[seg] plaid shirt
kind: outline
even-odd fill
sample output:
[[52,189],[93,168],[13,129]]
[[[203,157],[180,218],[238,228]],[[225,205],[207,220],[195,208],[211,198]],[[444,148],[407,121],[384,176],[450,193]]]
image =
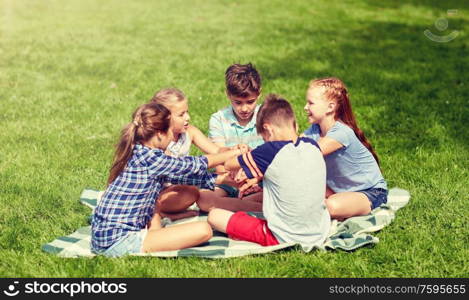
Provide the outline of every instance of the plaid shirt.
[[202,188],[214,189],[216,175],[207,172],[208,161],[205,156],[198,157],[188,156],[177,158],[165,155],[161,149],[151,149],[138,143],[133,150],[133,154],[125,168],[107,188],[94,212],[92,223],[92,250],[96,252],[103,251],[125,236],[130,231],[139,231],[144,229],[153,216],[156,200],[165,183],[196,185]]
[[215,143],[222,143],[228,147],[234,146],[241,143],[246,144],[253,149],[260,145],[264,144],[264,141],[261,136],[257,134],[256,125],[256,118],[260,105],[256,106],[253,118],[251,120],[246,126],[241,126],[238,121],[233,110],[231,105],[213,114],[212,115],[209,122],[209,138]]

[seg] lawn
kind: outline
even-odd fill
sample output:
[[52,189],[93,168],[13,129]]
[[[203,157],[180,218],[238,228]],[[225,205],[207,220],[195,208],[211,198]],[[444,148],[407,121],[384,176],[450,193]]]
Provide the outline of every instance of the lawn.
[[[320,0],[271,1],[222,0],[172,1],[68,0],[0,0],[0,239],[0,277],[469,277],[468,203],[469,135],[469,58],[468,54],[469,6],[468,1]],[[229,102],[224,95],[224,70],[234,62],[253,62],[263,77],[263,94],[278,93],[292,102],[302,131],[308,126],[303,110],[306,87],[310,79],[326,76],[338,76],[348,85],[358,122],[377,150],[388,186],[408,189],[412,196],[410,203],[398,213],[394,222],[376,235],[381,240],[377,245],[350,252],[303,252],[294,250],[264,255],[218,260],[192,258],[164,259],[143,257],[76,259],[63,259],[41,251],[42,245],[86,225],[90,210],[79,203],[80,192],[86,187],[104,189],[118,133],[136,107],[150,99],[154,92],[164,87],[176,86],[189,97],[191,122],[207,134],[209,116]],[[459,36],[447,43],[434,42],[423,34],[426,29],[444,37],[456,29]],[[446,31],[435,28],[435,20],[443,17],[449,22]],[[457,9],[457,13],[447,14],[448,9]]]

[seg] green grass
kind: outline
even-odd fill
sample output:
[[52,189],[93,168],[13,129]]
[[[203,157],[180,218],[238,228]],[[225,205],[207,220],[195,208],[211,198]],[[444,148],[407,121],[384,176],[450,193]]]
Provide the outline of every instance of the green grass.
[[[328,0],[306,1],[234,1],[222,0],[193,1],[1,0],[0,5],[0,250],[0,277],[467,277],[469,273],[468,229],[469,109],[469,61],[468,52],[469,6],[467,1],[402,1],[386,0],[334,1]],[[176,86],[189,96],[192,122],[206,133],[210,114],[228,104],[224,94],[224,71],[230,63],[252,61],[263,75],[263,94],[274,92],[283,95],[293,103],[302,131],[308,126],[302,108],[309,79],[332,75],[343,79],[348,86],[359,123],[379,153],[385,177],[391,187],[397,186],[411,191],[411,202],[399,212],[394,222],[379,234],[380,244],[350,252],[314,252],[306,254],[296,250],[264,255],[221,260],[189,258],[167,259],[129,257],[125,258],[64,259],[42,252],[41,246],[86,224],[90,210],[77,201],[84,187],[104,188],[115,143],[120,129],[137,106],[147,101],[159,88]],[[448,43],[433,43],[422,34],[426,28],[441,36],[458,29],[459,37]],[[440,33],[433,24],[440,16],[449,19],[449,29]],[[446,16],[447,9],[458,9],[458,15]]]

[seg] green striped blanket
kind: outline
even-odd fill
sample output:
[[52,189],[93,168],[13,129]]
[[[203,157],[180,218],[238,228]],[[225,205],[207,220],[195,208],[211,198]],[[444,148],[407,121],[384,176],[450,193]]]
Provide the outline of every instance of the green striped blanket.
[[[407,191],[397,188],[389,190],[388,203],[372,211],[369,215],[350,218],[342,222],[332,221],[329,236],[319,250],[338,249],[349,251],[366,245],[379,243],[379,239],[370,234],[380,230],[392,222],[395,216],[396,211],[405,206],[410,199],[410,195]],[[224,258],[267,253],[283,249],[296,247],[302,249],[295,244],[289,243],[265,247],[249,242],[232,240],[222,233],[215,231],[213,237],[207,243],[191,248],[173,251],[165,251],[141,254],[133,254],[143,256],[171,257],[182,256],[195,256],[209,258]],[[90,226],[84,226],[68,236],[60,237],[42,247],[44,251],[63,257],[92,257],[96,255],[90,251]],[[79,201],[93,209],[97,204],[102,192],[94,190],[84,189]],[[206,215],[199,216],[185,219],[174,222],[165,226],[206,219]],[[256,217],[263,217],[260,213]]]

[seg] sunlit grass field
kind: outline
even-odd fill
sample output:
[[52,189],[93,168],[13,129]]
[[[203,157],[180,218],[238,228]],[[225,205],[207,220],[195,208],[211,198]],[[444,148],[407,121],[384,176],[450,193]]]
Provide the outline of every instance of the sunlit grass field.
[[[324,0],[264,1],[199,0],[195,1],[43,0],[0,0],[0,277],[469,277],[468,205],[469,201],[469,71],[469,3],[465,1]],[[142,257],[77,259],[63,259],[41,251],[42,245],[86,225],[90,211],[77,200],[85,187],[104,189],[116,141],[120,130],[137,106],[149,100],[156,90],[166,87],[179,87],[189,97],[191,122],[207,134],[209,116],[229,103],[224,94],[224,70],[234,62],[255,64],[263,79],[263,94],[278,93],[292,102],[302,131],[308,126],[303,109],[307,83],[314,78],[337,75],[348,85],[356,117],[380,156],[382,169],[390,187],[399,187],[410,190],[411,202],[398,213],[394,222],[377,235],[380,243],[351,252],[304,252],[292,250],[264,255],[218,260],[194,258],[163,259]],[[423,34],[426,28],[439,37],[458,32],[454,40],[444,43],[432,41]],[[447,19],[447,29],[436,28],[435,20]]]

